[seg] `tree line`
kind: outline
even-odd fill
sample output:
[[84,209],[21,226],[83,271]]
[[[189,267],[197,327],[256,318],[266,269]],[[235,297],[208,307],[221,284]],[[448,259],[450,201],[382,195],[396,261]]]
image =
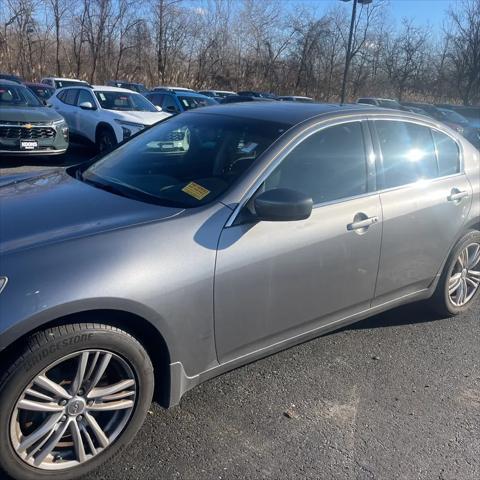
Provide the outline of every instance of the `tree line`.
[[[0,0],[0,71],[20,74],[30,81],[45,76],[72,76],[100,84],[112,79],[123,79],[141,82],[149,86],[178,85],[199,89],[253,89],[278,93],[312,96],[319,101],[338,101],[344,67],[350,20],[351,3],[333,2],[326,11],[321,2],[290,2],[286,0]],[[389,13],[389,0],[375,0],[369,5],[359,5],[355,27],[347,94],[351,100],[363,95],[427,101],[446,101],[475,105],[480,102],[480,0],[459,0],[448,10],[443,27],[438,32],[416,25],[411,19],[393,23]]]

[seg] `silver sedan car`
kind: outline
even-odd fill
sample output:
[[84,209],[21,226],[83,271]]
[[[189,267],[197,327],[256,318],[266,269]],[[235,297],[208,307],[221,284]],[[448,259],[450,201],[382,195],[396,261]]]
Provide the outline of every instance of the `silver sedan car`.
[[162,121],[89,164],[37,174],[3,178],[0,190],[0,348],[3,370],[0,376],[0,468],[15,480],[66,480],[87,474],[130,442],[144,419],[156,388],[158,402],[167,407],[177,404],[185,392],[204,381],[243,364],[394,307],[425,299],[443,316],[454,316],[471,306],[480,285],[480,154],[469,142],[443,124],[416,114],[364,106],[304,104],[293,102],[254,103],[208,107]]

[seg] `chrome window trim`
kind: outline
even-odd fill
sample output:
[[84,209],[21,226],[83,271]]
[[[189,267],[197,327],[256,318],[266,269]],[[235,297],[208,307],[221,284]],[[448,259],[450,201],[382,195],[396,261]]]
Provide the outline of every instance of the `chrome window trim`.
[[[362,115],[357,117],[341,117],[333,119],[319,119],[318,123],[306,127],[301,131],[284,146],[283,150],[276,155],[267,167],[247,191],[230,216],[225,225],[225,229],[231,227],[244,207],[265,180],[285,158],[289,153],[301,143],[312,135],[328,128],[347,123],[359,123],[362,127],[362,135],[364,136],[363,124],[369,119],[362,111]],[[317,208],[328,204],[341,203],[350,199],[364,197],[377,194],[378,192],[374,191],[352,197],[344,198],[318,204],[314,204],[312,208]],[[366,167],[371,160],[367,151],[365,151],[366,161]],[[367,171],[367,181],[368,179],[368,169]]]

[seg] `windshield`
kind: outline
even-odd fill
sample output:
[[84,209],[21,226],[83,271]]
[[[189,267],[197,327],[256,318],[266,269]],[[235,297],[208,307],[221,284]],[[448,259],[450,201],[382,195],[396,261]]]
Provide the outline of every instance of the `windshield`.
[[40,100],[25,87],[21,86],[0,85],[0,107],[10,107],[14,106],[29,107],[44,107]]
[[205,106],[219,104],[216,100],[208,97],[194,96],[187,96],[177,95],[179,100],[182,104],[186,110],[188,110]]
[[228,189],[253,163],[289,126],[280,123],[233,117],[198,113],[184,113],[164,121],[129,141],[95,163],[82,174],[84,180],[130,192],[132,197],[164,205],[186,208],[199,206],[210,202]]
[[95,95],[103,109],[119,111],[135,111],[154,112],[158,112],[155,106],[140,94],[134,93],[111,91],[95,91]]
[[54,82],[57,89],[74,86],[88,86],[85,82],[72,80],[55,80]]

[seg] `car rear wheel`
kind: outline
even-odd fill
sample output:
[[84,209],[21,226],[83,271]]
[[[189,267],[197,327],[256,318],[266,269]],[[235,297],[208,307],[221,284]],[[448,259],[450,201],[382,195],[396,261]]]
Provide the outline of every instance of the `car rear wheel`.
[[0,381],[0,468],[15,479],[30,480],[37,479],[67,480],[80,477],[99,466],[132,440],[144,419],[153,395],[153,368],[146,352],[140,344],[126,332],[107,325],[93,324],[70,324],[35,333]]
[[476,231],[467,233],[454,249],[451,254],[440,279],[435,293],[431,300],[432,305],[438,313],[446,316],[457,315],[468,309],[480,290],[480,232]]
[[117,141],[115,135],[111,130],[107,128],[103,128],[97,135],[97,139],[96,143],[98,151],[104,153],[102,152],[107,152],[113,149],[117,145]]

